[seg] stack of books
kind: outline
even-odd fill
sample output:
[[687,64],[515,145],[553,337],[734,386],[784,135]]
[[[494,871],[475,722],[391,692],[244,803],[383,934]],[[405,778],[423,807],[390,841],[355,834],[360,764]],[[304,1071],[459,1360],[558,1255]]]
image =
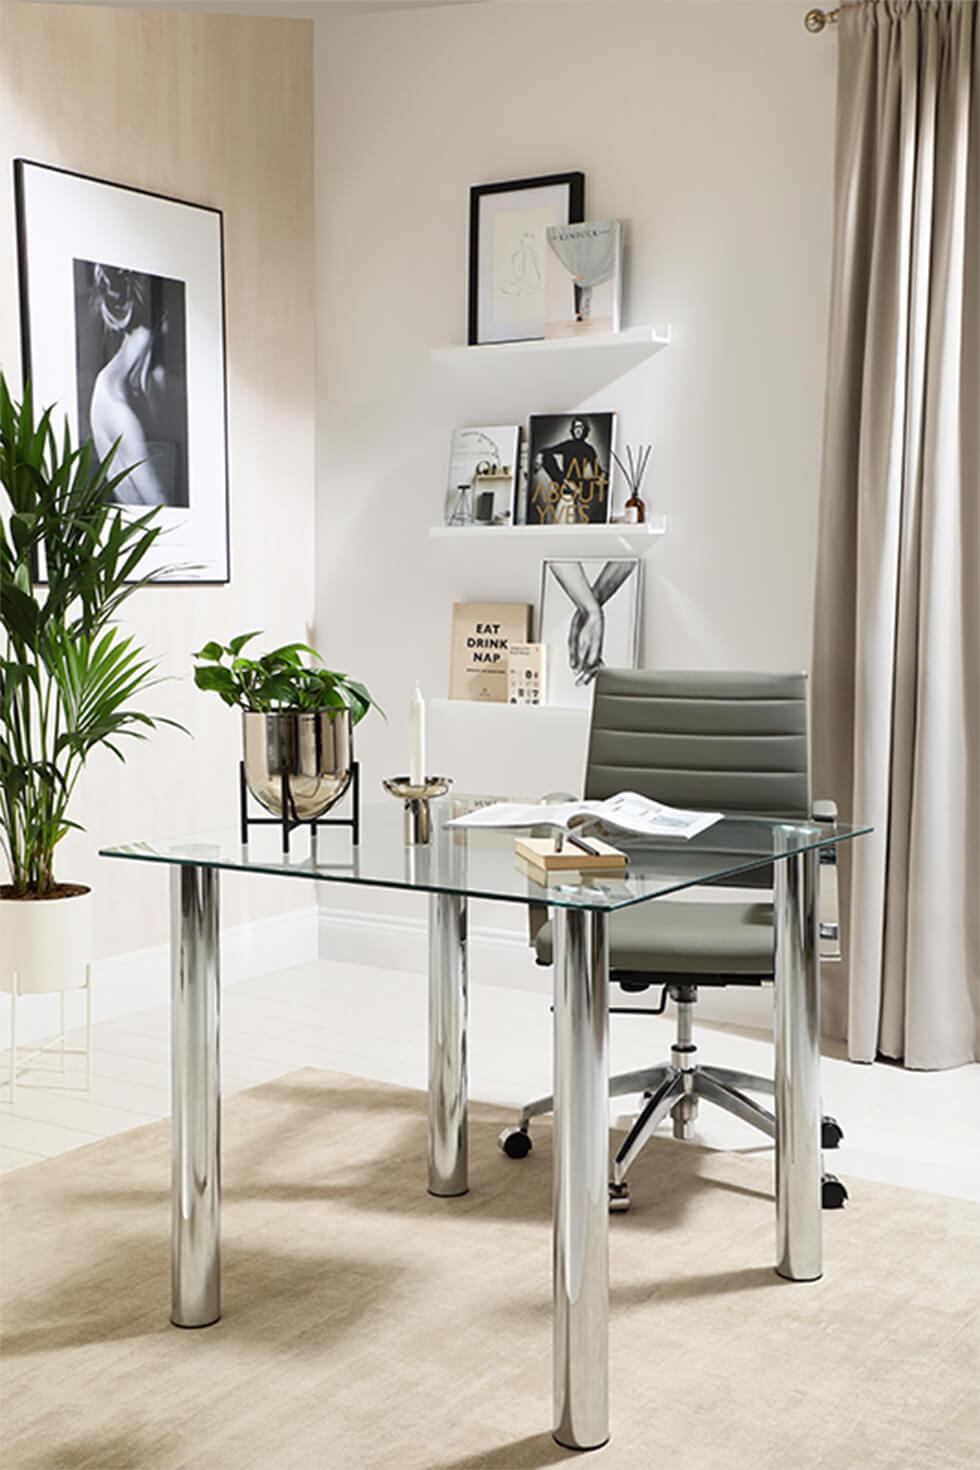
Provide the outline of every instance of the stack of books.
[[545,884],[556,875],[560,876],[572,871],[577,872],[623,874],[628,866],[628,857],[624,852],[594,837],[587,838],[589,852],[583,850],[566,838],[560,847],[556,838],[516,837],[515,851],[521,866],[534,881]]

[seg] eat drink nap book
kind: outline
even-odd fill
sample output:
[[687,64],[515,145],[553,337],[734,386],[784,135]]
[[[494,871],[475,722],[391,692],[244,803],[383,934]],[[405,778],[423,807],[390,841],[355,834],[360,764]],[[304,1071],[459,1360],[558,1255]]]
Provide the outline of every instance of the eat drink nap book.
[[450,699],[501,702],[507,702],[508,643],[527,643],[530,631],[531,605],[515,603],[454,603],[449,694]]

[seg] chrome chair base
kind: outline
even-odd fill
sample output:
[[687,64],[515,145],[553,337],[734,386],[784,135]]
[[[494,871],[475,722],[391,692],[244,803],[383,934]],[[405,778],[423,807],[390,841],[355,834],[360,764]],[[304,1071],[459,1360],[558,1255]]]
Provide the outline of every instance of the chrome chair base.
[[[693,1136],[698,1099],[703,1098],[714,1103],[757,1128],[771,1138],[775,1136],[775,1116],[746,1095],[746,1090],[774,1095],[774,1083],[769,1079],[718,1067],[698,1066],[680,1067],[669,1064],[620,1075],[610,1080],[610,1098],[642,1092],[646,1100],[645,1105],[616,1156],[612,1183],[621,1184],[630,1165],[668,1113],[672,1113],[674,1138],[689,1139]],[[532,1145],[528,1130],[531,1119],[553,1111],[553,1097],[547,1096],[530,1103],[523,1109],[517,1126],[503,1130],[499,1139],[500,1149],[511,1158],[524,1158],[531,1150]]]
[[674,1138],[687,1140],[692,1137],[700,1099],[711,1102],[753,1126],[770,1138],[775,1139],[775,1116],[747,1095],[746,1089],[773,1095],[775,1086],[770,1080],[719,1068],[703,1066],[682,1067],[673,1065],[653,1070],[654,1085],[645,1087],[646,1103],[613,1159],[611,1182],[613,1186],[623,1185],[631,1165],[668,1114],[672,1115]]
[[[671,1115],[673,1136],[680,1141],[693,1139],[700,1100],[712,1103],[775,1140],[776,1116],[747,1094],[775,1095],[774,1080],[728,1068],[698,1064],[693,1035],[693,1014],[696,988],[684,985],[670,988],[677,1010],[677,1038],[671,1049],[671,1063],[620,1074],[609,1081],[610,1098],[641,1093],[645,1104],[613,1160],[609,1185],[609,1209],[617,1213],[629,1210],[630,1200],[627,1176],[630,1167],[660,1125]],[[547,1095],[524,1106],[516,1126],[503,1129],[497,1144],[510,1159],[523,1159],[533,1150],[529,1129],[531,1119],[553,1111],[553,1097]],[[822,1174],[822,1207],[841,1208],[848,1195],[846,1189],[832,1174]],[[837,1148],[844,1137],[838,1121],[828,1115],[821,1118],[821,1146],[824,1150]]]

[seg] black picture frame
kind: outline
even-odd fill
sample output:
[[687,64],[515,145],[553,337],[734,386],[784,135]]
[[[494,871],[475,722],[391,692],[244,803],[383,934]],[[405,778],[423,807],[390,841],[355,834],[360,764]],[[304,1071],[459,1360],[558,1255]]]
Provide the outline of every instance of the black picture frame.
[[[479,302],[481,269],[480,252],[481,205],[487,197],[550,187],[566,187],[568,192],[568,206],[567,217],[562,223],[582,223],[585,218],[585,174],[580,171],[567,172],[475,186],[470,189],[469,223],[468,325],[467,340],[470,346],[492,344],[480,340],[480,315]],[[537,340],[539,333],[529,337],[515,337],[504,340]]]
[[32,290],[27,171],[34,170],[129,195],[137,196],[213,216],[217,242],[215,297],[217,324],[216,340],[220,347],[220,367],[215,376],[215,388],[220,394],[220,429],[215,438],[219,446],[223,471],[218,491],[223,530],[220,547],[220,575],[164,576],[153,585],[162,586],[227,585],[231,580],[230,495],[227,334],[227,290],[225,264],[224,216],[220,208],[23,157],[15,157],[13,163],[18,292],[23,379],[31,382],[37,404],[49,402],[44,385],[35,382],[34,324],[32,320]]

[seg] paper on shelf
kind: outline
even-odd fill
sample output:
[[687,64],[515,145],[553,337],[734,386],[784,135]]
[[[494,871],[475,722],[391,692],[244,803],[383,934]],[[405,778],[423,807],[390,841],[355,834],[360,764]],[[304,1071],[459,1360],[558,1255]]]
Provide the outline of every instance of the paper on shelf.
[[602,801],[580,801],[550,804],[501,802],[483,807],[449,822],[448,826],[475,829],[519,828],[544,825],[565,829],[585,823],[602,823],[632,834],[656,838],[669,837],[691,838],[722,819],[723,813],[676,809],[632,792],[623,792]]

